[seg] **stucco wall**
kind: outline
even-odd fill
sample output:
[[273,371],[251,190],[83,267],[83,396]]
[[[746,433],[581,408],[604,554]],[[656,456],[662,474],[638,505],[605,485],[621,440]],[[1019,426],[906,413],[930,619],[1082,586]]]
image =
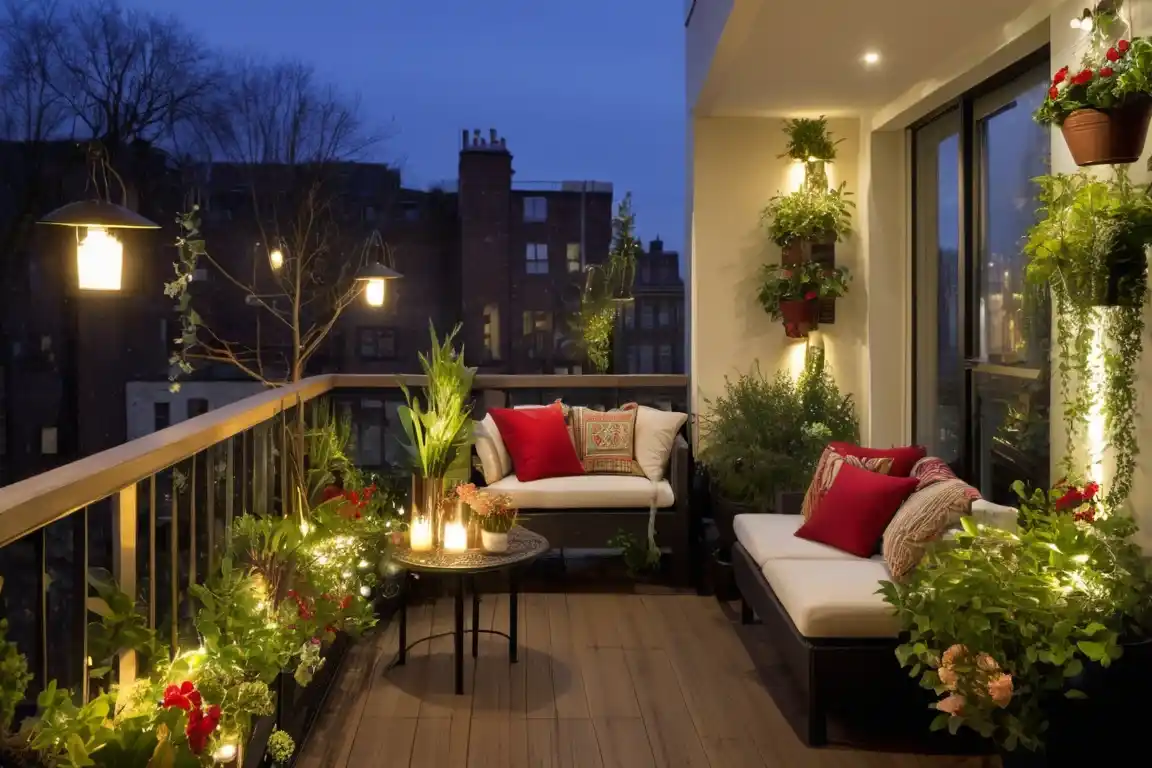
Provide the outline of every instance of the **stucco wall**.
[[[782,120],[774,118],[696,118],[690,132],[693,141],[692,232],[691,242],[693,286],[691,308],[693,411],[701,413],[706,401],[723,391],[725,377],[746,371],[758,360],[766,375],[782,367],[794,371],[802,364],[805,341],[788,339],[780,322],[770,320],[756,301],[760,265],[780,261],[780,250],[767,239],[759,218],[761,210],[777,191],[788,191],[790,161],[779,157],[787,145]],[[861,209],[854,218],[858,233],[837,248],[837,264],[849,267],[854,277],[848,296],[838,301],[836,324],[821,327],[828,359],[842,389],[860,399],[861,418],[867,422],[867,271],[860,255],[862,239],[866,237],[868,205],[860,202],[860,156],[861,122],[856,119],[829,120],[830,131],[843,140],[829,174],[834,185],[844,181]]]

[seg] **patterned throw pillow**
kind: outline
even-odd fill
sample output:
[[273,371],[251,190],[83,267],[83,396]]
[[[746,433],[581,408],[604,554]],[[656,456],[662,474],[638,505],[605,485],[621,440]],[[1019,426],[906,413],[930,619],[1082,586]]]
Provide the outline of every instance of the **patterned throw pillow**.
[[583,464],[586,474],[615,474],[645,476],[634,456],[636,410],[603,412],[581,407],[573,407],[571,411],[571,425],[575,439],[577,454]]
[[922,478],[919,487],[902,505],[883,534],[882,553],[894,580],[902,580],[919,564],[928,545],[939,538],[949,529],[959,524],[961,518],[969,513],[972,502],[981,497],[977,490],[960,479],[937,479],[926,486]]
[[842,455],[829,446],[824,451],[818,463],[811,483],[804,498],[801,513],[805,519],[809,519],[827,493],[844,463],[855,467],[885,475],[889,474],[893,463],[893,458],[860,458]]

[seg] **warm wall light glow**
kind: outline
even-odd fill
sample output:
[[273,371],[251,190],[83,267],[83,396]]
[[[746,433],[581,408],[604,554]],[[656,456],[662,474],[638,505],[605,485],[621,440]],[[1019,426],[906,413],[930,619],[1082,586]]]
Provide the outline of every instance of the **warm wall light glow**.
[[1104,399],[1102,394],[1106,383],[1105,356],[1108,342],[1105,331],[1103,314],[1107,309],[1097,308],[1092,311],[1091,324],[1092,336],[1088,362],[1089,384],[1091,390],[1094,394],[1088,415],[1087,434],[1087,450],[1088,472],[1090,479],[1103,486],[1105,479],[1104,459],[1107,446],[1106,421],[1103,404]]
[[806,176],[806,166],[802,161],[797,160],[789,164],[787,171],[787,179],[786,186],[788,193],[793,193],[800,190],[803,186]]
[[379,307],[383,306],[385,300],[386,286],[386,281],[380,278],[366,279],[365,295],[366,303],[370,306],[375,307]]
[[270,252],[269,257],[270,265],[273,270],[278,270],[282,268],[284,261],[283,251],[279,249],[275,249]]
[[229,742],[221,745],[213,754],[214,761],[218,763],[227,763],[233,761],[237,756],[238,752],[238,748],[235,743]]
[[78,244],[77,255],[78,287],[84,290],[117,291],[121,289],[123,258],[123,245],[103,227],[89,227],[83,240]]
[[862,55],[862,60],[866,65],[871,66],[878,64],[881,58],[879,53],[874,51],[868,51]]
[[792,342],[785,350],[785,368],[792,379],[797,380],[804,371],[807,357],[808,344],[806,339],[789,340]]

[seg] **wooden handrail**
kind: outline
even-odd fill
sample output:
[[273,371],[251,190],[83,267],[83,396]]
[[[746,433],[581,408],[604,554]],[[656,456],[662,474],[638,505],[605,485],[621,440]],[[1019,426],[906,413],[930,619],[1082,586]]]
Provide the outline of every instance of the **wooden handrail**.
[[[267,390],[153,433],[40,474],[0,489],[0,546],[4,546],[87,505],[92,504],[269,419],[300,402],[310,401],[337,389],[396,389],[401,383],[415,388],[424,385],[426,378],[418,375],[328,374],[305,379],[293,385]],[[476,390],[531,389],[571,389],[688,388],[687,375],[514,375],[486,374],[475,377]]]

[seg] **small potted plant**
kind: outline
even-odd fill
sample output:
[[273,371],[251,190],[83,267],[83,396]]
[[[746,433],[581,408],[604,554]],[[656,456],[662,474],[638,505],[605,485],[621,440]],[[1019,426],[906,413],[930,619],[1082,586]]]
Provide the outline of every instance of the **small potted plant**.
[[818,304],[820,299],[833,299],[845,295],[850,275],[845,267],[831,268],[810,262],[794,266],[775,264],[763,266],[762,282],[758,295],[760,304],[773,320],[783,320],[787,335],[792,338],[802,338],[816,326],[818,318]]
[[851,233],[851,212],[855,205],[843,183],[838,187],[829,189],[810,184],[791,194],[773,196],[761,213],[761,220],[765,224],[769,238],[781,248],[786,262],[797,262],[810,260],[814,246],[829,246],[848,237]]
[[277,728],[269,735],[265,753],[268,768],[286,768],[290,765],[296,749],[296,743],[288,733]]
[[480,529],[482,549],[486,552],[495,554],[506,552],[508,548],[508,533],[516,522],[516,510],[511,507],[511,498],[503,494],[494,494],[487,491],[478,490],[474,484],[468,483],[456,487],[457,495],[471,510],[478,520]]
[[1152,112],[1152,43],[1145,39],[1121,40],[1112,45],[1103,39],[1105,26],[1098,26],[1090,49],[1077,67],[1064,66],[1055,73],[1045,100],[1033,116],[1040,125],[1059,125],[1069,150],[1078,166],[1133,163],[1142,155]]
[[778,157],[789,157],[805,166],[805,185],[814,185],[825,190],[828,185],[827,174],[825,165],[834,161],[836,157],[836,147],[843,139],[833,140],[827,126],[827,119],[823,116],[817,118],[799,118],[785,121],[784,131],[788,136],[787,150]]

